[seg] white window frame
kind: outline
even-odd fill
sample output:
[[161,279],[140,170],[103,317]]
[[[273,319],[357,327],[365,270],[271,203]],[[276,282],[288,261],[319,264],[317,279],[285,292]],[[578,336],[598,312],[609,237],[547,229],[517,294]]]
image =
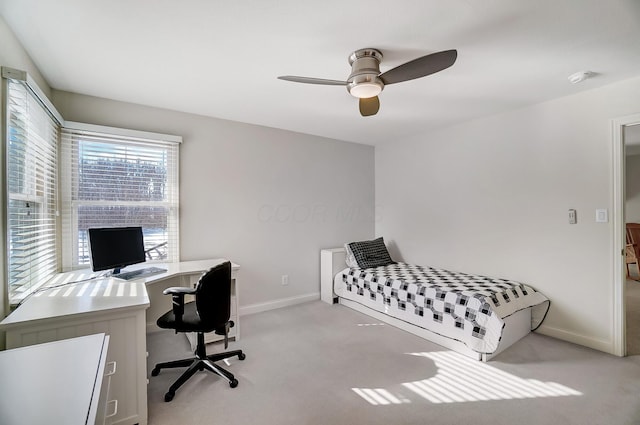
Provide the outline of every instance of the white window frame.
[[[36,193],[19,194],[9,195],[9,165],[10,158],[6,155],[9,144],[8,136],[10,125],[8,118],[10,110],[8,103],[9,90],[9,80],[24,86],[30,99],[47,114],[58,135],[60,127],[64,124],[64,120],[43,92],[29,75],[24,71],[2,66],[2,123],[2,149],[0,171],[3,176],[4,183],[1,188],[2,220],[4,221],[2,238],[5,249],[0,251],[4,254],[1,258],[4,284],[2,290],[5,310],[10,304],[16,304],[44,284],[60,270],[58,246],[59,230],[57,190],[58,180],[56,165],[58,152],[57,147],[57,136],[54,148],[55,152],[51,162],[54,166],[53,182],[43,180],[39,183],[46,192],[53,197],[49,207],[53,207],[54,211],[53,218],[54,222],[52,230],[54,235],[55,241],[51,250],[44,254],[55,257],[44,272],[38,268],[28,279],[28,286],[19,292],[10,291],[9,285],[10,261],[9,233],[11,216],[9,212],[10,200],[21,200],[25,202],[34,202],[42,208],[44,201],[51,199],[46,196],[40,196]],[[29,156],[33,156],[35,151],[40,150],[40,145],[29,146]],[[41,174],[40,179],[45,176]]]
[[[71,148],[72,141],[68,140],[68,134],[102,135],[107,137],[120,138],[125,141],[140,142],[151,144],[182,144],[182,137],[178,136],[112,127],[66,121],[62,132],[62,138],[60,159],[61,169],[61,200],[63,204],[62,237],[62,267],[64,271],[87,267],[87,264],[78,265],[77,250],[77,244],[79,239],[78,226],[78,208],[82,206],[117,205],[126,207],[127,201],[112,202],[108,201],[84,201],[73,199],[72,189],[72,170],[78,165],[73,163]],[[145,206],[164,206],[170,209],[170,218],[172,223],[167,224],[174,229],[171,239],[167,258],[162,262],[170,262],[179,261],[179,155],[179,147],[176,152],[175,166],[167,168],[167,181],[172,182],[173,186],[174,200],[169,202],[150,201],[146,202],[133,202],[128,205]]]

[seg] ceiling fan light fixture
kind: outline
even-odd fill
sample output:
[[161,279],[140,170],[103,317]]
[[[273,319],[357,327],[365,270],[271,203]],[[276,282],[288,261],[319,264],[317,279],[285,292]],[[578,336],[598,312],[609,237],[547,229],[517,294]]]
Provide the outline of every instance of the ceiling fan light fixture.
[[369,98],[377,96],[384,88],[384,84],[378,76],[378,73],[363,73],[350,76],[350,80],[348,80],[347,87],[348,92],[353,96],[357,98]]
[[375,97],[384,89],[384,83],[379,77],[380,73],[379,64],[382,57],[382,53],[376,49],[368,48],[358,50],[352,53],[349,58],[349,62],[352,67],[352,71],[348,79],[347,89],[350,94],[357,98],[370,98]]
[[349,88],[349,93],[353,96],[357,98],[369,98],[377,96],[382,90],[382,86],[374,82],[365,82],[363,83],[357,84]]

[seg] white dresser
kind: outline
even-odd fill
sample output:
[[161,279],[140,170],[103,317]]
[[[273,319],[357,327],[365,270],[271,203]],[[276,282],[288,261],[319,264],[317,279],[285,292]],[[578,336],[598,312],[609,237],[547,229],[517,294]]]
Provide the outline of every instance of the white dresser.
[[0,422],[4,425],[83,425],[104,424],[106,417],[114,413],[118,403],[114,399],[109,405],[111,412],[107,412],[109,391],[109,383],[111,376],[116,370],[116,364],[107,365],[106,359],[109,337],[104,334],[92,335],[13,349],[0,352]]

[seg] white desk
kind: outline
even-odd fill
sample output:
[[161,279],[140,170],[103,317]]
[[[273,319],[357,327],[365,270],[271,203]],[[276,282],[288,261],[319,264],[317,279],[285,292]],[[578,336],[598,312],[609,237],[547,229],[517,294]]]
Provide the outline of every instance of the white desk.
[[108,338],[103,334],[93,335],[8,350],[0,352],[0,414],[1,423],[7,425],[21,424],[40,425],[79,425],[104,423],[104,401],[99,398],[103,384]]
[[[171,297],[161,295],[164,288],[171,286],[191,287],[206,270],[226,260],[222,259],[205,260],[152,265],[167,269],[167,272],[142,279],[127,281],[111,278],[102,278],[46,290],[32,296],[0,323],[0,328],[5,331],[7,349],[103,332],[110,336],[108,360],[117,362],[119,370],[111,382],[112,392],[119,401],[118,412],[107,423],[129,425],[147,423],[147,401],[146,332],[155,328],[155,320],[171,308]],[[232,263],[232,319],[235,323],[231,337],[239,340],[239,321],[237,315],[237,296],[236,283],[239,266]],[[49,286],[85,279],[102,274],[83,270],[59,274],[50,282]],[[137,265],[137,268],[149,267],[149,263]],[[126,270],[136,270],[132,265]],[[207,342],[220,336],[214,335]]]

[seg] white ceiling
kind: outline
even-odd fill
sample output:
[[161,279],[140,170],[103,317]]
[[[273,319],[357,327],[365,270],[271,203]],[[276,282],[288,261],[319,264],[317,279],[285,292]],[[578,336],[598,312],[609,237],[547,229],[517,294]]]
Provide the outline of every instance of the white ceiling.
[[[369,1],[239,0],[0,0],[0,12],[52,87],[57,89],[363,143],[376,144],[574,93],[640,75],[640,0],[423,0]],[[451,68],[427,77],[387,87],[380,95],[381,109],[375,117],[360,117],[357,102],[343,87],[301,84],[277,80],[277,76],[286,74],[345,80],[350,71],[347,59],[351,51],[366,47],[378,48],[384,53],[381,72],[423,55],[452,48],[458,49],[458,60]],[[596,76],[577,85],[569,84],[567,76],[581,70],[592,70]]]

